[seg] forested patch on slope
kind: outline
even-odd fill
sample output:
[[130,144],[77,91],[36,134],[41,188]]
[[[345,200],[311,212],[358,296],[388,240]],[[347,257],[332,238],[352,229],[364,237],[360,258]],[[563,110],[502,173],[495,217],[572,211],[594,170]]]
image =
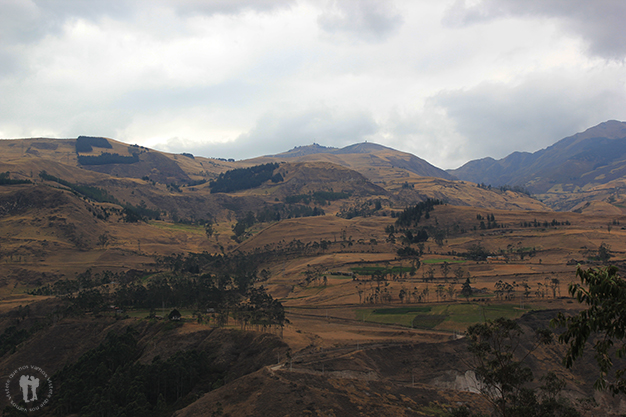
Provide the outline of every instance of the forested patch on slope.
[[135,154],[131,156],[123,156],[116,153],[111,153],[105,152],[101,154],[96,156],[78,155],[78,162],[82,165],[96,165],[119,164],[131,164],[135,163],[139,161],[139,157]]
[[75,147],[77,153],[82,152],[87,153],[93,151],[93,147],[111,149],[112,145],[108,142],[107,138],[99,137],[79,136],[76,141]]
[[254,188],[259,186],[270,179],[275,184],[284,180],[281,174],[274,175],[272,172],[280,166],[276,163],[269,163],[246,168],[237,168],[220,174],[216,180],[210,182],[211,193],[230,192]]

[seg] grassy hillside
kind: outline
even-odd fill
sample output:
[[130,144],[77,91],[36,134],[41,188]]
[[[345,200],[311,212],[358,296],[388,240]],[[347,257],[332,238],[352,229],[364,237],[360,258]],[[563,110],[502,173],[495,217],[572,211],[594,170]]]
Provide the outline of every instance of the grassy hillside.
[[[557,212],[527,194],[419,174],[410,155],[365,143],[345,150],[315,149],[246,161],[230,161],[164,153],[103,138],[82,144],[75,139],[30,139],[0,142],[0,170],[13,179],[28,179],[32,183],[0,185],[0,335],[0,365],[5,376],[15,365],[36,357],[51,373],[71,364],[78,373],[79,358],[107,341],[110,330],[119,335],[129,327],[136,333],[125,342],[136,356],[124,363],[140,379],[184,350],[206,351],[211,371],[174,399],[147,398],[150,410],[166,415],[238,414],[255,415],[261,410],[289,410],[292,414],[445,415],[454,404],[467,404],[484,411],[488,406],[463,383],[466,368],[437,368],[436,363],[456,363],[464,357],[466,347],[455,338],[471,325],[495,317],[521,318],[550,309],[576,309],[576,303],[565,295],[579,265],[601,265],[600,249],[608,250],[610,261],[622,266],[626,259],[626,217],[619,206],[626,204],[617,189],[620,179],[575,193],[566,191],[543,196],[550,205],[572,206],[573,211]],[[262,181],[226,192],[216,190],[213,181],[269,162]],[[580,374],[566,374],[573,398],[591,393]],[[539,353],[537,371],[558,365],[559,349]],[[280,305],[287,321],[281,325],[258,318]],[[180,323],[167,322],[166,317],[175,308],[183,316]],[[462,284],[469,278],[473,292],[469,297],[461,295]],[[78,156],[94,156],[96,163],[81,164]],[[428,366],[417,364],[415,357],[428,357]],[[107,160],[114,154],[137,158]],[[417,204],[430,208],[415,216]],[[619,409],[602,396],[603,406]]]

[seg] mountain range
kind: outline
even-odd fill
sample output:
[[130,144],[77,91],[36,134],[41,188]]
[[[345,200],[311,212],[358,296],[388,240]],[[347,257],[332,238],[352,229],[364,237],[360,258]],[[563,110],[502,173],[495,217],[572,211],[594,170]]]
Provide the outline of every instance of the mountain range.
[[463,180],[491,184],[495,186],[514,185],[525,187],[534,194],[544,194],[556,192],[576,192],[609,183],[626,176],[626,123],[612,120],[600,124],[585,131],[563,139],[551,146],[533,153],[523,152],[515,152],[502,159],[485,158],[468,162],[460,168],[447,171],[452,175]]
[[[240,161],[167,153],[106,138],[82,136],[74,139],[32,138],[0,141],[0,373],[6,376],[26,363],[34,363],[53,376],[59,394],[51,405],[57,415],[79,414],[112,407],[125,407],[125,415],[376,415],[448,415],[455,404],[486,414],[491,409],[487,400],[476,393],[466,338],[456,337],[471,325],[503,316],[517,318],[529,335],[559,312],[579,308],[563,287],[575,278],[577,264],[599,265],[600,248],[618,267],[624,268],[626,205],[619,188],[626,185],[626,123],[609,121],[534,153],[515,153],[503,159],[473,161],[456,170],[445,171],[414,155],[370,142],[335,148],[313,144],[277,154]],[[560,369],[571,400],[595,395],[597,415],[624,414],[626,407],[606,394],[593,394],[593,357],[572,371],[559,368],[566,347],[554,345],[537,351],[530,363],[538,381],[547,370]],[[458,290],[464,281],[473,291],[468,298]],[[4,395],[0,408],[9,405]]]
[[619,190],[625,185],[626,173],[626,122],[611,120],[560,140],[547,148],[534,152],[515,152],[499,160],[489,157],[471,161],[456,169],[442,170],[411,154],[400,152],[384,146],[366,142],[339,149],[316,144],[298,147],[283,153],[258,159],[268,160],[329,161],[359,171],[374,181],[380,181],[398,169],[422,176],[453,180],[469,181],[489,187],[513,189],[529,193],[555,210],[578,210],[591,201],[605,202],[618,207],[624,202]]

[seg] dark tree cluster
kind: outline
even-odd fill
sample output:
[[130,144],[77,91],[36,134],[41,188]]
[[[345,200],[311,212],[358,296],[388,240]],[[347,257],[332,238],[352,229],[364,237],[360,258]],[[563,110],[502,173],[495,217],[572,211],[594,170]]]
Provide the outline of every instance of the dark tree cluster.
[[51,405],[57,415],[77,414],[89,416],[159,416],[170,415],[173,410],[185,405],[183,400],[195,387],[201,386],[207,391],[213,386],[219,386],[223,375],[212,362],[205,351],[181,351],[164,360],[157,356],[150,364],[141,364],[136,362],[141,353],[134,330],[127,328],[126,332],[121,334],[110,333],[104,342],[97,347],[85,353],[73,364],[66,366],[52,377],[57,394],[52,397]]
[[428,199],[425,201],[419,203],[412,207],[408,207],[400,213],[392,212],[392,217],[396,217],[396,227],[405,228],[413,227],[417,226],[423,215],[426,219],[430,218],[429,213],[433,210],[435,206],[443,204],[443,202],[437,199]]
[[120,274],[109,271],[105,271],[101,273],[92,273],[91,269],[89,269],[84,272],[77,275],[76,279],[69,279],[59,280],[53,283],[52,285],[48,284],[28,292],[33,295],[54,295],[58,296],[70,294],[84,289],[88,289],[110,283],[114,281],[124,281],[123,274]]
[[478,214],[476,219],[480,221],[479,228],[482,230],[503,227],[502,225],[498,224],[493,214],[488,214],[486,218],[487,222],[486,224],[485,221],[485,217],[484,217],[479,214]]
[[457,256],[465,257],[465,258],[476,261],[484,261],[493,254],[480,244],[473,244],[466,253],[457,253]]
[[[140,308],[154,310],[166,307],[189,308],[199,312],[212,311],[215,322],[219,325],[227,323],[231,315],[239,320],[243,328],[247,325],[282,327],[285,320],[282,304],[273,300],[263,287],[256,288],[252,285],[258,281],[257,272],[258,265],[262,256],[237,255],[229,257],[206,254],[179,255],[161,259],[160,264],[172,269],[174,274],[163,274],[150,280],[146,286],[142,281],[141,274],[114,275],[109,273],[92,275],[90,270],[80,275],[77,280],[60,280],[51,287],[47,286],[39,289],[37,293],[53,295],[64,295],[66,306],[63,316],[82,315],[89,312],[98,314],[108,309],[111,304],[122,309]],[[114,277],[120,284],[113,293],[101,286]],[[214,273],[200,272],[208,269]]]
[[104,202],[116,204],[119,204],[119,201],[105,190],[99,187],[75,184],[55,176],[49,174],[44,170],[39,173],[41,179],[48,181],[56,182],[70,188],[74,193],[98,202]]
[[0,185],[4,185],[23,184],[30,184],[33,182],[27,179],[20,180],[16,179],[11,179],[10,176],[10,172],[8,171],[4,173],[0,173]]
[[189,187],[194,186],[202,185],[208,182],[207,181],[206,179],[201,179],[199,180],[191,180],[185,185]]
[[21,343],[29,338],[33,332],[26,329],[19,329],[14,325],[6,328],[2,334],[0,334],[0,357],[9,352],[15,352],[16,347]]
[[156,210],[148,208],[145,202],[141,201],[139,205],[135,206],[129,203],[125,204],[122,213],[124,222],[131,223],[135,223],[140,221],[155,220],[159,220],[161,214],[160,210]]
[[416,258],[422,255],[421,250],[412,248],[409,246],[404,246],[406,247],[399,248],[397,251],[397,255],[404,258]]
[[429,237],[428,233],[425,228],[423,228],[419,230],[410,231],[412,230],[406,230],[404,231],[405,235],[404,239],[407,244],[425,242],[427,241]]
[[116,153],[111,153],[105,152],[101,154],[96,156],[82,155],[78,155],[78,162],[82,165],[96,165],[119,164],[131,164],[139,162],[139,157],[136,153],[131,156],[123,156]]
[[234,235],[238,239],[246,234],[247,229],[258,223],[262,223],[294,218],[321,216],[325,214],[324,210],[318,207],[312,207],[300,204],[290,205],[277,204],[255,213],[249,211],[246,216],[238,220],[236,224],[232,227]]
[[169,184],[166,184],[168,191],[173,192],[182,193],[182,190],[181,190],[179,185],[173,182]]
[[578,267],[576,275],[580,279],[580,283],[569,285],[569,294],[588,308],[575,315],[559,314],[552,323],[566,329],[559,337],[560,341],[569,345],[567,353],[564,359],[564,364],[569,368],[573,366],[574,361],[581,358],[586,348],[592,348],[595,352],[594,356],[600,371],[600,376],[593,386],[598,389],[609,389],[613,394],[626,393],[626,367],[622,359],[616,362],[616,358],[623,359],[626,355],[626,345],[624,341],[626,337],[626,311],[624,304],[626,297],[626,282],[619,274],[619,269],[613,265],[608,267],[583,269]]
[[76,141],[75,145],[77,153],[81,152],[86,153],[92,152],[93,147],[111,149],[112,145],[108,142],[107,138],[99,137],[79,136]]
[[529,228],[532,227],[536,228],[543,227],[543,228],[560,226],[564,225],[568,226],[572,224],[567,220],[563,222],[562,221],[558,221],[554,218],[550,223],[546,220],[542,222],[535,219],[531,222],[527,222],[525,221],[520,223],[520,226]]
[[351,205],[345,205],[341,207],[340,212],[336,214],[339,217],[347,219],[351,219],[357,217],[368,217],[374,215],[382,209],[382,204],[381,200],[369,200],[365,201],[358,201]]
[[[517,322],[503,318],[481,324],[470,326],[467,331],[469,342],[469,349],[473,356],[473,366],[476,377],[480,383],[479,390],[493,406],[493,415],[501,417],[515,417],[519,416],[532,417],[562,416],[575,417],[581,415],[560,394],[566,383],[559,379],[554,372],[550,372],[541,378],[542,385],[536,390],[531,384],[534,378],[533,372],[526,363],[529,357],[539,346],[553,343],[552,333],[545,329],[536,329],[534,337],[528,338]],[[472,416],[471,412],[467,409],[455,410],[454,416]],[[528,342],[522,343],[525,338]]]
[[342,192],[324,191],[316,191],[309,194],[302,194],[290,196],[287,196],[284,201],[288,204],[295,204],[301,202],[305,204],[310,204],[312,201],[320,205],[324,205],[328,204],[332,201],[335,201],[351,197],[349,193]]
[[527,196],[531,196],[531,194],[529,190],[522,186],[514,185],[516,186],[505,185],[498,187],[501,192],[511,191],[527,195]]
[[280,165],[276,163],[269,163],[246,168],[237,168],[220,174],[216,180],[210,182],[209,186],[212,193],[225,193],[255,188],[267,181],[271,180],[274,182],[280,182],[284,179],[278,174],[274,175],[273,173]]
[[604,243],[602,243],[599,247],[596,256],[591,259],[597,261],[604,263],[608,262],[611,257],[613,256],[611,252],[611,248],[608,244]]

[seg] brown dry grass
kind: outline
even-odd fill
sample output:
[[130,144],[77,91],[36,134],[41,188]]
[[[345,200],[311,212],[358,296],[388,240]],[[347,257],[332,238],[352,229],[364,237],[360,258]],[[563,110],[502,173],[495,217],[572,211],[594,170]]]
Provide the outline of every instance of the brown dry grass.
[[[63,190],[67,200],[55,210],[38,209],[0,218],[1,242],[0,273],[4,279],[0,295],[19,294],[39,279],[70,278],[90,267],[95,272],[105,270],[154,269],[156,255],[191,252],[247,251],[284,246],[297,239],[310,247],[300,256],[264,265],[273,275],[264,285],[289,308],[334,308],[341,320],[350,320],[360,301],[356,283],[348,278],[331,276],[329,272],[347,272],[358,265],[410,266],[410,261],[397,259],[397,246],[387,242],[384,228],[395,221],[390,217],[371,217],[346,220],[335,216],[344,203],[353,204],[356,199],[334,202],[325,208],[327,216],[285,220],[272,224],[255,225],[251,238],[238,245],[231,239],[236,213],[222,207],[217,225],[218,237],[207,238],[201,226],[184,226],[162,221],[134,224],[123,223],[116,214],[106,222],[95,219],[88,209],[110,205],[83,201]],[[337,192],[346,186],[345,177],[354,169],[382,188],[386,211],[392,206],[398,209],[420,197],[444,198],[459,205],[438,206],[424,226],[448,229],[450,234],[442,246],[426,241],[422,265],[415,276],[388,282],[394,305],[400,305],[397,295],[401,288],[424,288],[423,277],[432,266],[436,279],[443,280],[439,263],[463,261],[449,254],[464,252],[478,243],[493,252],[516,253],[520,250],[535,250],[534,257],[514,258],[508,263],[465,262],[451,265],[453,269],[459,265],[474,278],[473,286],[493,291],[494,284],[500,280],[519,283],[524,280],[534,287],[556,277],[561,283],[561,294],[574,278],[575,265],[566,265],[569,260],[586,260],[603,243],[610,245],[618,262],[626,258],[625,231],[614,225],[609,233],[607,225],[615,220],[626,221],[613,204],[594,203],[581,208],[582,213],[554,213],[539,202],[511,192],[499,193],[478,188],[473,184],[419,176],[389,164],[398,153],[385,151],[377,153],[378,165],[367,154],[327,155],[290,160],[280,166],[286,181],[282,184],[266,184],[259,188],[232,194],[237,198],[254,198],[271,204],[289,194],[332,188]],[[161,184],[153,186],[137,178],[117,178],[78,167],[73,140],[32,139],[20,141],[1,141],[0,171],[10,171],[13,178],[31,178],[38,181],[37,173],[43,169],[56,176],[76,182],[106,187],[120,199],[138,205],[141,199],[178,197]],[[174,162],[193,179],[209,179],[229,169],[273,161],[263,159],[235,162],[160,153]],[[346,330],[357,324],[348,322],[335,323],[337,330],[321,332],[330,325],[313,317],[294,317],[294,323],[313,328],[312,335],[339,342],[364,337],[378,337],[368,329]],[[79,248],[58,225],[50,226],[46,220],[52,214],[74,225],[86,244]],[[303,286],[304,272],[314,269],[328,278],[328,286]],[[475,230],[478,215],[485,217],[492,213],[503,229]],[[570,226],[521,228],[521,222],[570,221]],[[205,184],[181,193],[216,202]],[[111,140],[113,153],[128,154],[128,145]],[[360,188],[351,188],[354,193],[371,193],[378,189],[365,181]],[[332,242],[328,250],[313,250],[310,245],[323,240]],[[98,237],[106,232],[111,237],[107,247],[98,246]],[[302,336],[293,329],[294,343],[302,345]],[[15,192],[16,186],[0,189],[0,194]]]

